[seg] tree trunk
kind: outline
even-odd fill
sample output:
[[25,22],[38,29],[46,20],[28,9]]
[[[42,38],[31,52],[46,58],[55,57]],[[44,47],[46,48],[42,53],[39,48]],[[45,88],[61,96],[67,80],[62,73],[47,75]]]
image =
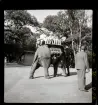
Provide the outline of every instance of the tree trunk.
[[74,54],[74,58],[75,56],[75,51],[73,45],[73,41],[74,43],[73,38],[72,29],[70,28],[72,40],[72,47]]
[[80,24],[80,29],[79,40],[79,50],[80,52],[81,42],[81,26]]
[[[71,38],[72,36],[72,29],[70,27],[71,34]],[[72,39],[72,50],[73,48],[73,37]]]

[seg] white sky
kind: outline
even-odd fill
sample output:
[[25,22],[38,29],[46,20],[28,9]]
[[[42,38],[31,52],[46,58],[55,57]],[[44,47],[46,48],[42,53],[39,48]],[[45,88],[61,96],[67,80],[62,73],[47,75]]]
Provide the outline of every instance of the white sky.
[[59,12],[61,10],[27,10],[30,14],[35,16],[40,23],[42,23],[45,18],[49,15],[56,15],[58,11]]
[[[56,15],[58,11],[59,12],[61,10],[27,10],[30,14],[35,16],[40,23],[42,23],[45,18],[49,15]],[[85,10],[88,16],[91,16],[93,11],[91,10]],[[89,23],[88,22],[88,24],[89,24]]]

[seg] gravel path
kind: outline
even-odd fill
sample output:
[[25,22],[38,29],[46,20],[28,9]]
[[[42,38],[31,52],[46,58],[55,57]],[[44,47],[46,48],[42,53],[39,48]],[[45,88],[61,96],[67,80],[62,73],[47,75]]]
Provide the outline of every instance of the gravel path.
[[[54,78],[52,77],[53,73],[53,69],[51,66],[49,69],[49,74],[51,75],[51,79],[45,79],[44,76],[44,71],[42,67],[37,70],[36,69],[35,76],[34,74],[35,79],[28,79],[30,70],[30,66],[26,66],[22,67],[11,67],[5,68],[5,77],[4,94],[4,102],[9,103],[91,103],[92,101],[92,88],[89,89],[89,92],[82,92],[78,90],[77,79],[77,75],[76,70],[71,68],[70,70],[71,74],[71,76],[65,77],[62,76],[62,71],[59,67],[58,72],[59,76]],[[86,84],[89,86],[87,87],[91,86],[87,84],[90,84],[92,81],[92,71],[88,72],[90,73],[86,73]]]

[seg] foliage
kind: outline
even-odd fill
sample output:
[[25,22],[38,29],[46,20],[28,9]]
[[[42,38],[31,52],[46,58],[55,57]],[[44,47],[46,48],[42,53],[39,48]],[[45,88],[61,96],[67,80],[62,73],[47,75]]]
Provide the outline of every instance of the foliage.
[[79,46],[84,45],[88,46],[87,47],[88,52],[89,50],[89,55],[88,53],[89,59],[90,64],[91,66],[92,53],[91,55],[92,47],[92,27],[88,27],[87,24],[87,23],[89,19],[90,18],[85,15],[85,10],[67,10],[65,11],[59,11],[57,15],[50,15],[46,17],[43,23],[43,26],[49,30],[55,32],[53,33],[58,33],[55,35],[58,35],[62,37],[66,37],[65,44],[65,45],[69,45],[71,49],[72,47],[75,53],[76,52],[79,50]]
[[4,30],[4,42],[7,43],[20,43],[22,45],[24,44],[24,40],[31,35],[31,30],[28,28],[23,26],[27,25],[38,26],[39,26],[39,23],[38,23],[36,18],[35,17],[30,15],[26,10],[5,10],[4,13],[4,24],[5,22],[4,27],[5,25]]
[[57,37],[59,33],[59,37],[61,34],[61,36],[65,36],[68,37],[69,31],[69,27],[65,26],[67,25],[67,17],[63,14],[65,13],[59,12],[58,15],[52,15],[54,16],[51,15],[47,16],[44,21],[43,24],[44,27],[51,31],[52,31],[57,34]]
[[44,25],[43,26],[48,29],[50,30],[48,31],[52,31],[55,32],[58,27],[56,24],[57,22],[57,16],[50,16],[52,15],[48,16],[45,18]]
[[[26,40],[28,40],[28,39],[32,34],[33,36],[33,34],[29,28],[23,26],[28,25],[35,26],[36,28],[36,26],[40,27],[40,25],[35,17],[30,15],[26,10],[5,10],[4,13],[4,43],[6,44],[15,45],[15,44],[19,46],[17,47],[21,50],[20,48],[22,48],[22,52],[26,47],[27,46],[26,44]],[[34,42],[33,43],[33,45],[31,44],[31,46],[35,46],[34,45],[35,45]],[[10,53],[13,55],[11,51],[13,50],[11,48],[10,51],[11,49]],[[16,52],[18,54],[17,57],[18,59],[19,54],[20,53]],[[34,41],[33,39],[32,42],[33,41]],[[29,44],[28,46],[30,46]],[[13,51],[14,53],[14,50]]]
[[25,45],[24,49],[26,50],[35,51],[36,49],[36,36],[38,35],[34,34],[36,35],[31,36],[26,40],[25,41]]
[[[58,34],[63,36],[61,37],[65,36],[69,39],[65,41],[69,42],[67,41],[72,41],[72,39],[78,44],[79,44],[80,28],[80,24],[81,26],[81,38],[82,38],[88,34],[92,33],[91,32],[91,28],[87,27],[87,17],[85,17],[85,11],[83,10],[69,10],[65,11],[64,12],[62,11],[58,12],[58,14],[56,15],[50,15],[46,17],[43,23],[43,26],[51,31],[55,32],[56,33],[60,33]],[[71,30],[72,32],[72,37],[71,34]]]
[[18,28],[24,25],[29,24],[36,26],[40,25],[39,24],[37,21],[37,19],[33,16],[32,16],[25,10],[5,10],[6,13],[5,18],[6,19],[12,20],[14,23],[16,27],[16,24]]
[[[24,27],[25,25],[38,26],[41,34],[42,32],[41,28],[43,27],[51,31],[60,38],[64,37],[68,38],[65,41],[65,45],[67,44],[77,52],[79,47],[79,45],[80,43],[84,45],[88,46],[88,51],[92,52],[92,27],[88,27],[87,24],[87,20],[88,22],[89,18],[85,16],[85,11],[83,10],[72,10],[60,11],[56,14],[58,15],[50,15],[45,18],[43,22],[44,23],[38,23],[37,19],[33,16],[32,16],[25,10],[5,10],[4,13],[4,43],[11,44],[17,44],[21,47],[28,50],[33,50],[37,49],[35,47],[36,39],[39,35],[40,34],[36,34],[32,33],[30,29],[26,27]],[[49,33],[46,31],[44,34],[48,35]],[[91,54],[90,55],[91,57]]]

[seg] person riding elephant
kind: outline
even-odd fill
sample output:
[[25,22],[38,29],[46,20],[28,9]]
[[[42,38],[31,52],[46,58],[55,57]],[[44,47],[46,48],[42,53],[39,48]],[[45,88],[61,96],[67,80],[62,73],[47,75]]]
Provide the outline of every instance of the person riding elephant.
[[41,47],[40,45],[35,53],[35,55],[33,61],[33,62],[30,73],[30,77],[28,78],[33,79],[34,78],[34,74],[36,69],[37,69],[41,66],[44,68],[45,76],[46,79],[50,79],[49,78],[48,68],[50,67],[51,57],[51,52],[49,48],[48,49],[48,45],[45,45],[45,41],[43,41]]

